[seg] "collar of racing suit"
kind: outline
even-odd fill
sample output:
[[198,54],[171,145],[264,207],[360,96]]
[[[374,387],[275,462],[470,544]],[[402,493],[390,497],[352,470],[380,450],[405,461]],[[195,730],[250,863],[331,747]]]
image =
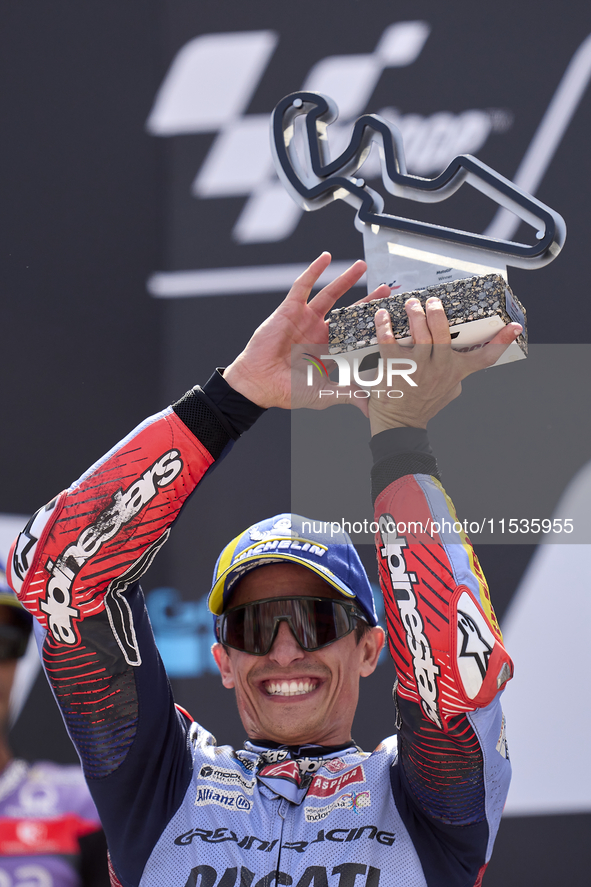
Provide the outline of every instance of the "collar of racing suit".
[[338,746],[325,747],[316,745],[282,746],[273,742],[255,742],[247,740],[242,753],[237,753],[239,760],[246,755],[250,767],[253,767],[257,779],[274,793],[283,797],[297,805],[301,804],[305,797],[318,769],[324,766],[336,773],[344,767],[338,760],[348,753],[359,754],[361,750],[352,741]]

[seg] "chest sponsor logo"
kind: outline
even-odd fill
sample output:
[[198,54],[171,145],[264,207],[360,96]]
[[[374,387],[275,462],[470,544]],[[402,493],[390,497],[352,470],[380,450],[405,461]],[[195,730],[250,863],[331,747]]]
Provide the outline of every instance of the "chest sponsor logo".
[[325,769],[332,773],[336,773],[340,772],[345,769],[347,765],[345,761],[341,758],[335,758],[324,761],[323,765]]
[[291,760],[275,764],[266,765],[259,771],[259,775],[265,777],[282,778],[299,784],[300,771],[296,762]]
[[251,774],[255,771],[257,764],[257,760],[253,760],[245,755],[241,750],[235,751],[235,757],[238,764],[245,772]]
[[320,822],[330,815],[330,813],[337,809],[351,810],[358,815],[363,808],[368,808],[371,804],[371,795],[369,790],[365,790],[358,792],[350,792],[343,795],[328,805],[320,807],[304,807],[305,818],[307,822]]
[[306,757],[293,760],[285,760],[275,763],[263,765],[258,771],[258,775],[263,777],[286,780],[300,787],[304,788],[313,780],[313,774],[317,772],[324,764],[323,759],[315,759]]
[[194,828],[178,836],[174,840],[174,844],[181,847],[190,845],[193,841],[198,840],[208,844],[219,844],[229,842],[235,842],[240,849],[247,850],[255,849],[264,852],[271,852],[278,842],[278,838],[271,841],[259,838],[253,835],[247,835],[239,839],[236,832],[226,827],[219,827],[214,830],[210,830],[199,828]]
[[290,887],[350,887],[379,887],[381,870],[371,865],[355,862],[345,862],[334,867],[310,866],[306,868],[297,882],[287,872],[272,870],[260,878],[260,873],[255,873],[244,866],[228,868],[219,876],[218,871],[210,865],[202,864],[191,869],[184,887],[193,887],[197,884],[213,887],[235,887],[238,883],[242,887],[253,884],[257,887],[269,887],[273,883]]
[[266,763],[271,764],[279,762],[285,760],[288,756],[289,752],[285,749],[272,749],[262,753],[259,758]]
[[[45,820],[36,819],[14,818],[5,815],[0,818],[0,857],[23,856],[29,857],[33,854],[60,854],[69,855],[78,854],[80,849],[78,839],[83,822],[77,815],[64,813]],[[0,868],[0,886],[6,887],[1,878],[1,866]]]
[[256,780],[254,779],[248,779],[238,771],[234,770],[216,767],[209,765],[203,765],[199,772],[199,778],[225,785],[238,785],[249,794],[252,794]]
[[403,551],[408,547],[406,539],[398,534],[394,518],[386,513],[379,518],[379,527],[383,545],[380,552],[388,567],[393,593],[406,636],[407,645],[412,657],[412,662],[415,680],[422,707],[425,713],[438,727],[442,727],[438,704],[439,691],[436,679],[441,671],[434,660],[430,644],[424,632],[424,624],[417,606],[417,600],[413,587],[417,582],[416,574],[408,572]]
[[319,770],[325,763],[323,759],[319,758],[315,758],[303,757],[296,760],[299,770],[302,775],[312,774]]
[[[312,840],[303,840],[283,843],[282,849],[303,853],[317,844],[322,844],[326,842],[339,843],[349,843],[362,839],[363,841],[374,840],[381,845],[392,846],[395,840],[395,834],[378,828],[374,825],[366,825],[350,828],[320,829]],[[195,841],[200,841],[207,844],[219,844],[233,841],[240,848],[244,850],[253,850],[263,852],[271,852],[278,843],[278,838],[271,841],[262,839],[253,835],[247,835],[241,838],[232,830],[225,827],[220,827],[214,830],[210,830],[199,828],[193,828],[174,839],[174,844],[180,847],[191,845]]]
[[315,777],[306,797],[314,797],[325,798],[333,796],[342,790],[343,788],[352,784],[365,782],[365,776],[362,764],[334,778],[327,778],[319,775]]
[[235,791],[225,791],[207,787],[198,787],[196,795],[195,806],[217,805],[227,809],[240,811],[250,813],[253,805],[251,800],[245,797],[241,792]]
[[68,545],[55,562],[47,561],[46,568],[50,574],[45,597],[40,602],[40,608],[48,617],[48,627],[55,639],[60,643],[75,645],[78,639],[71,620],[79,617],[79,610],[71,605],[73,583],[85,564],[100,551],[103,545],[113,539],[125,524],[129,523],[158,494],[159,490],[169,485],[181,472],[183,464],[177,449],[165,453],[124,491],[120,489],[114,493],[111,504],[99,514],[95,521],[85,528],[74,542]]

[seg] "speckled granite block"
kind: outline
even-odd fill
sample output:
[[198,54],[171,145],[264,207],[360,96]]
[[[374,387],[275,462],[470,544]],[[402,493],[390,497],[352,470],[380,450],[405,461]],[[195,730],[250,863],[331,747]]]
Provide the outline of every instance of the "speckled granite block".
[[[405,302],[412,297],[418,298],[423,305],[427,299],[433,296],[440,298],[452,329],[452,345],[459,350],[468,350],[473,347],[479,347],[491,338],[502,326],[513,321],[521,323],[525,329],[515,342],[526,356],[527,352],[526,310],[513,294],[506,281],[499,275],[492,274],[482,277],[472,277],[431,287],[418,291],[393,294],[386,298],[372,301],[360,305],[334,309],[329,316],[329,352],[333,354],[354,351],[378,345],[375,336],[374,315],[379,308],[386,308],[390,313],[395,338],[404,339],[410,336],[408,320],[404,307]],[[487,319],[493,319],[492,323],[481,323]]]

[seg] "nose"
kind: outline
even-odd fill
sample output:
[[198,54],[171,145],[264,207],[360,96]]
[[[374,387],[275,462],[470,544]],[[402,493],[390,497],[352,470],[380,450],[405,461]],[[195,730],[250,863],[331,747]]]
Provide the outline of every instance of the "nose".
[[284,667],[300,659],[304,658],[305,652],[300,646],[292,632],[288,624],[285,620],[281,620],[271,649],[268,655],[271,660]]

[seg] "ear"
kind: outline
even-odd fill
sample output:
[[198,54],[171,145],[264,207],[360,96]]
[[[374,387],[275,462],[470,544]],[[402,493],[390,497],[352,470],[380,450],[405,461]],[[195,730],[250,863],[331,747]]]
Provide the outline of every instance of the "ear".
[[221,643],[216,643],[212,645],[212,654],[214,658],[221,675],[222,682],[224,687],[230,689],[235,687],[233,669],[231,659],[228,653]]
[[360,676],[365,677],[371,675],[375,670],[377,666],[379,657],[385,643],[385,632],[379,625],[366,632],[360,642],[360,646],[363,645],[361,666],[360,671]]

